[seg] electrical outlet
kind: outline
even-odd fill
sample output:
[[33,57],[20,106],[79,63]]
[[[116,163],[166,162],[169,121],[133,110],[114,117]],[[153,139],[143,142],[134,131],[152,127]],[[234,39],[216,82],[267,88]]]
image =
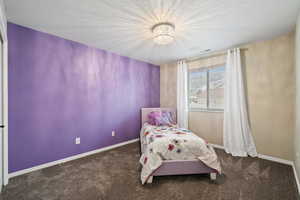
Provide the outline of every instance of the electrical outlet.
[[115,134],[115,131],[112,131],[112,135],[114,138]]
[[75,144],[80,144],[80,137],[76,137],[75,142]]
[[296,154],[297,159],[298,158],[300,157],[300,153],[298,151]]

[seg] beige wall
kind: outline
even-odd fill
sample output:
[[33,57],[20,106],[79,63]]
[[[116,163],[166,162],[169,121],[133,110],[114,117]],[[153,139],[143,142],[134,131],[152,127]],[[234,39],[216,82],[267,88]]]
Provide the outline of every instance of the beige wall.
[[300,14],[298,18],[298,19],[296,35],[296,50],[295,54],[296,60],[296,120],[294,144],[294,157],[295,165],[299,179],[300,177]]
[[[293,160],[293,149],[294,113],[295,84],[294,75],[294,32],[293,32],[274,39],[250,44],[243,46],[249,50],[242,52],[242,59],[246,80],[246,89],[250,120],[251,126],[257,149],[260,154],[268,155],[290,160]],[[189,128],[197,134],[212,143],[218,144],[222,145],[222,135],[223,113],[199,112],[189,112]],[[176,107],[176,63],[161,66],[161,106]],[[171,93],[171,97],[167,95]]]
[[160,67],[160,102],[161,106],[167,107],[171,107],[176,108],[177,106],[177,71],[176,64],[166,64]]

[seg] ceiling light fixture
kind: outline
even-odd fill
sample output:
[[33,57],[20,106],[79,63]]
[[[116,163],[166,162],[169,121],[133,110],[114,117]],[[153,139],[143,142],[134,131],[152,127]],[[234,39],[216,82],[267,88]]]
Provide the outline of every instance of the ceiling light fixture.
[[161,23],[155,24],[152,28],[152,32],[154,36],[153,39],[154,42],[160,45],[166,45],[174,41],[175,30],[175,26],[172,24],[168,22],[163,22],[165,23]]

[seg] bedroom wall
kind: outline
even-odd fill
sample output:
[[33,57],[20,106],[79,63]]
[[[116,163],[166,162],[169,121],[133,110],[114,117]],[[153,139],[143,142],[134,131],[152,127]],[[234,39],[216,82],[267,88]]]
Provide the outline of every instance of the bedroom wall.
[[295,166],[298,176],[299,179],[300,177],[300,16],[299,14],[297,22],[296,35],[296,49],[295,53],[296,63],[296,107],[296,120],[295,129],[294,148],[294,156]]
[[[160,70],[158,66],[121,56],[47,34],[9,23],[8,28],[9,54],[9,165],[9,172],[13,172],[104,147],[137,138],[140,130],[140,108],[145,107],[156,107],[160,105],[159,88]],[[75,137],[81,137],[81,145],[75,144]],[[116,130],[116,136],[112,137],[111,132]]]
[[[262,154],[268,155],[290,160],[293,160],[293,145],[294,119],[294,103],[295,91],[294,68],[294,39],[295,33],[291,32],[282,36],[266,41],[257,42],[245,45],[244,47],[249,49],[246,51],[242,51],[242,61],[244,64],[245,70],[249,111],[250,121],[258,152]],[[209,142],[216,144],[223,145],[222,133],[223,131],[223,113],[201,112],[189,112],[189,128]],[[171,64],[161,66],[161,106],[176,107],[176,63],[169,63]],[[171,97],[164,95],[166,89],[171,90],[173,94]]]

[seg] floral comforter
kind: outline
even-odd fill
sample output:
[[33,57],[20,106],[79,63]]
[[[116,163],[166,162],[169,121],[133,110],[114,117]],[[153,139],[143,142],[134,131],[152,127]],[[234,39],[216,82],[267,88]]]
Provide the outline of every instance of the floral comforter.
[[164,160],[190,160],[199,159],[208,166],[216,170],[221,174],[221,168],[216,154],[213,148],[209,145],[201,138],[188,130],[175,127],[161,126],[153,126],[147,123],[145,123],[141,130],[140,136],[141,144],[142,155],[140,159],[140,163],[142,164],[141,180],[143,185],[147,181],[150,176],[161,166]]

